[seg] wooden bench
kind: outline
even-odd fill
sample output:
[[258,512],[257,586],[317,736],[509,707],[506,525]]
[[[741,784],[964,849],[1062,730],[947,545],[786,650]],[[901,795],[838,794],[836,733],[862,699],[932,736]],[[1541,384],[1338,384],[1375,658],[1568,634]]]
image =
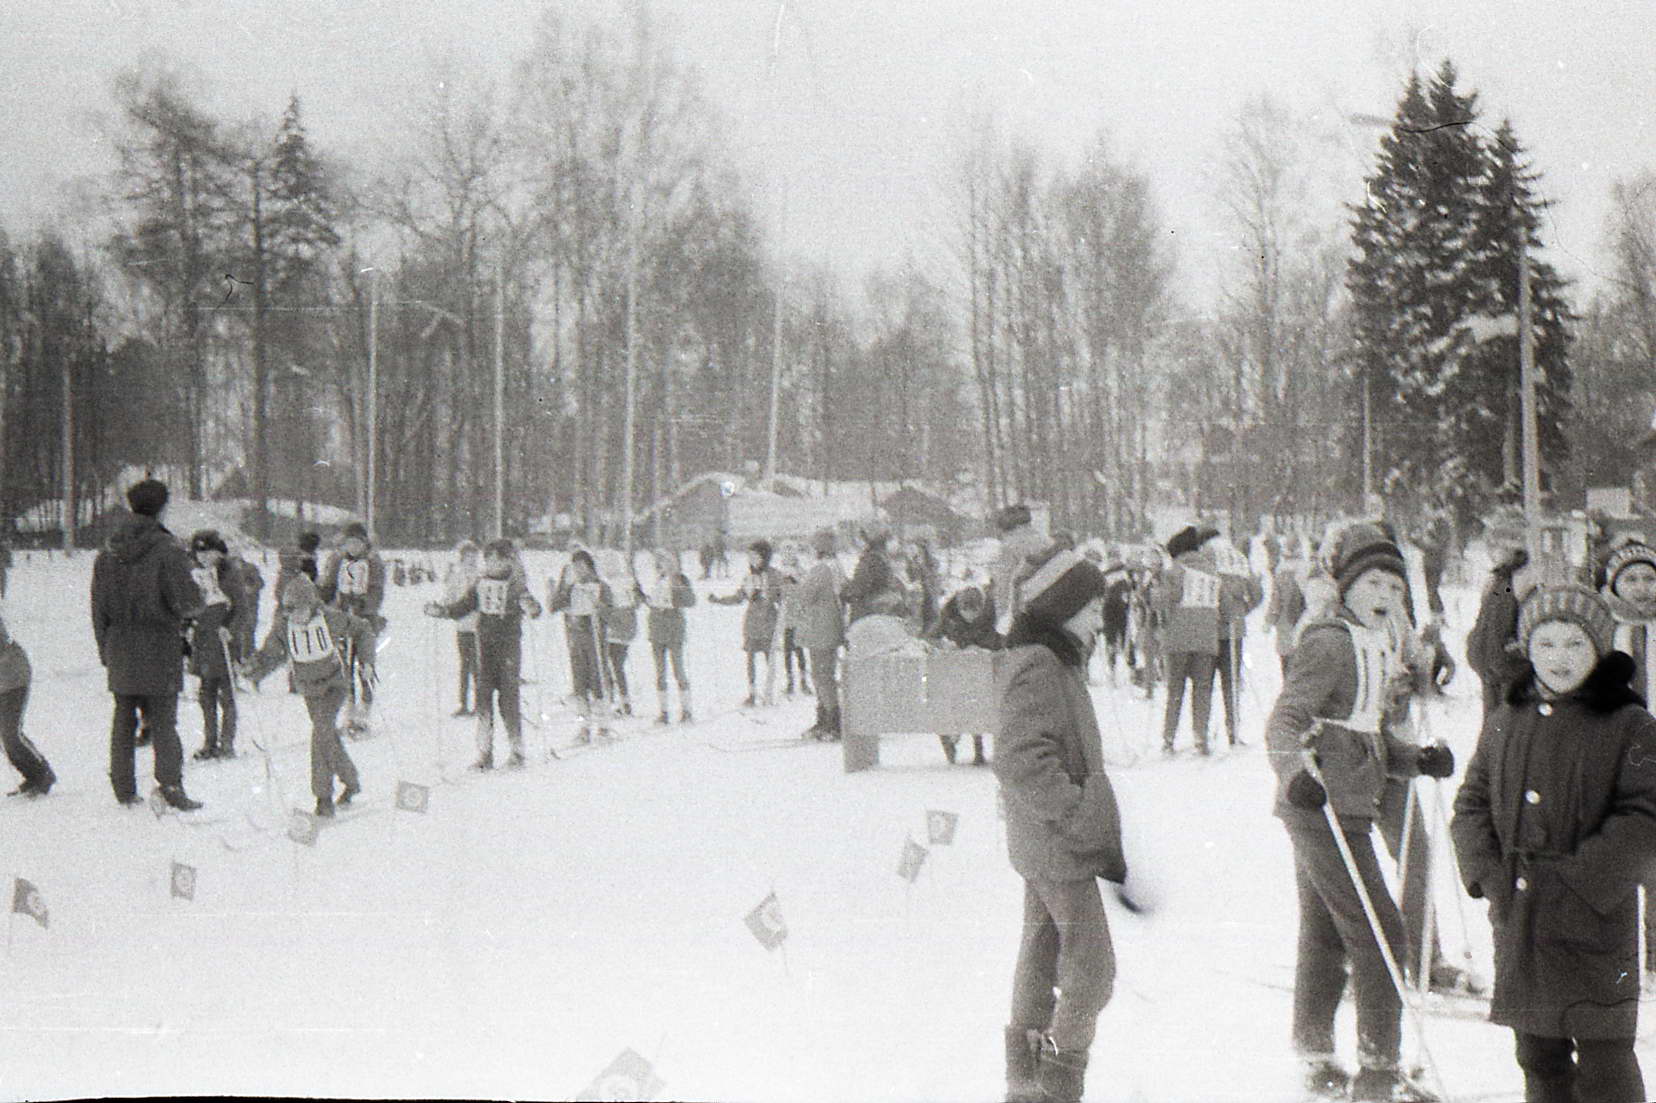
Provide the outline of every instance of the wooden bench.
[[995,731],[997,708],[996,680],[1001,653],[975,649],[939,649],[926,655],[884,654],[846,660],[841,694],[843,766],[846,773],[864,770],[878,766],[880,738],[884,735],[921,733],[990,735]]

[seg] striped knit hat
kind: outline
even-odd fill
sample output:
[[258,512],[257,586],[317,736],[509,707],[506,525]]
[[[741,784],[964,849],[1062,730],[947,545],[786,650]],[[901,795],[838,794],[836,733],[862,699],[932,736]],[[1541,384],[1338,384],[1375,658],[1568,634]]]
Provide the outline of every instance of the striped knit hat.
[[1518,625],[1518,637],[1521,645],[1527,651],[1533,631],[1541,624],[1554,621],[1566,621],[1576,624],[1587,634],[1600,657],[1612,649],[1615,621],[1609,607],[1599,595],[1586,587],[1572,583],[1538,585],[1526,596],[1521,604]]
[[1656,569],[1656,550],[1641,541],[1631,541],[1616,548],[1605,560],[1605,584],[1613,594],[1619,574],[1628,567],[1637,563],[1643,563]]
[[1038,562],[1032,561],[1033,572],[1019,584],[1019,593],[1022,598],[1022,612],[1030,618],[1059,627],[1071,619],[1091,601],[1105,593],[1106,583],[1103,573],[1093,564],[1073,551],[1054,546],[1047,558]]

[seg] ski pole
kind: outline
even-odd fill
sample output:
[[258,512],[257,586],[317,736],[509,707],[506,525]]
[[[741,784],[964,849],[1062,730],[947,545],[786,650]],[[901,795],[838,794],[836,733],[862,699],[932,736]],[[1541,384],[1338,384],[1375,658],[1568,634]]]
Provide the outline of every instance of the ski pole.
[[[1459,887],[1465,883],[1459,865],[1458,855],[1451,845],[1449,852],[1455,871],[1457,892],[1453,893],[1457,908],[1462,940],[1462,957],[1470,974],[1472,962],[1470,931],[1463,894]],[[1443,803],[1441,783],[1435,783],[1434,788],[1434,801],[1440,825],[1446,833],[1449,829],[1449,822]]]
[[[1340,826],[1332,803],[1325,799],[1322,805],[1324,816],[1361,904],[1370,929],[1406,1015],[1416,1034],[1421,1053],[1437,1085],[1439,1097],[1442,1103],[1452,1103],[1427,1040],[1423,1015],[1414,1001],[1384,932],[1376,907],[1358,868],[1348,840]],[[1314,755],[1307,749],[1302,755],[1307,771],[1328,793],[1328,786]]]

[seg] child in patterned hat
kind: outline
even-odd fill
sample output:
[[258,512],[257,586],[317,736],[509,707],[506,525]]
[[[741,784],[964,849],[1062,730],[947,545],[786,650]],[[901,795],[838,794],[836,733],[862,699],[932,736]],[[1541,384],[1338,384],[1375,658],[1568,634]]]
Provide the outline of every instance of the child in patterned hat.
[[1455,802],[1452,836],[1469,895],[1489,900],[1495,952],[1495,984],[1490,1019],[1513,1029],[1528,1099],[1587,1099],[1624,1103],[1647,1099],[1634,1047],[1640,989],[1636,891],[1656,846],[1656,722],[1629,682],[1635,667],[1628,655],[1611,649],[1616,620],[1604,599],[1583,585],[1539,585],[1524,598],[1519,613],[1519,637],[1530,665],[1487,721]]

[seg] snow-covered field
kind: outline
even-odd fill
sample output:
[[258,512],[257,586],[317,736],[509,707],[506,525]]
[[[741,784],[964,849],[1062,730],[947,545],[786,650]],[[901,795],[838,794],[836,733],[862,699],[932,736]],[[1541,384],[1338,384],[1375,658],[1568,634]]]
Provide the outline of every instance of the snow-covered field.
[[[568,741],[574,727],[558,699],[567,685],[561,624],[542,618],[526,640],[526,712],[549,717],[527,733],[534,766],[521,773],[469,776],[473,727],[455,708],[453,626],[419,615],[434,586],[390,589],[376,737],[351,745],[372,811],[325,829],[314,849],[253,827],[277,823],[250,732],[277,741],[272,774],[287,806],[309,808],[304,709],[275,676],[244,702],[239,760],[187,767],[186,788],[206,804],[201,825],[114,805],[106,777],[109,702],[86,620],[90,554],[67,560],[35,554],[13,571],[5,618],[36,664],[27,727],[61,778],[49,798],[0,805],[0,878],[31,880],[50,909],[50,928],[10,915],[0,1001],[0,1097],[197,1094],[563,1098],[576,1096],[624,1048],[653,1062],[663,1098],[721,1100],[992,1100],[1002,1092],[1001,1037],[1018,934],[1021,885],[1006,863],[991,771],[945,764],[935,738],[888,739],[880,770],[845,775],[837,745],[719,750],[800,731],[812,720],[809,698],[783,703],[757,722],[727,711],[744,693],[737,608],[701,604],[691,612],[690,670],[701,716],[726,715],[691,729],[634,729],[617,742],[557,764],[544,761],[546,740]],[[1293,958],[1295,911],[1288,843],[1270,813],[1270,775],[1257,742],[1278,681],[1270,638],[1256,626],[1249,637],[1245,737],[1256,746],[1209,762],[1155,756],[1160,704],[1100,686],[1094,693],[1131,837],[1130,862],[1162,887],[1163,905],[1149,918],[1111,909],[1121,975],[1094,1049],[1086,1098],[1097,1101],[1296,1100],[1286,988]],[[1509,1033],[1484,1023],[1436,1016],[1426,1024],[1432,1048],[1456,1099],[1520,1099]],[[1464,765],[1475,739],[1476,681],[1465,671],[1430,717]],[[924,843],[930,809],[960,814],[954,845],[934,847],[914,886],[896,875],[905,838]],[[782,951],[766,952],[744,926],[744,915],[774,890],[790,933]],[[1466,942],[1448,869],[1437,878],[1446,952],[1456,958]],[[639,713],[653,714],[653,672],[642,641],[629,663]],[[433,786],[426,815],[391,810],[399,778]],[[1474,954],[1487,969],[1487,928],[1481,904],[1464,902]],[[169,895],[174,860],[198,869],[194,901]],[[1452,592],[1452,640],[1471,622],[1474,594]],[[199,712],[190,698],[180,703],[186,753],[199,745]],[[555,565],[544,555],[529,562],[538,595]],[[696,587],[730,592],[735,580]]]

